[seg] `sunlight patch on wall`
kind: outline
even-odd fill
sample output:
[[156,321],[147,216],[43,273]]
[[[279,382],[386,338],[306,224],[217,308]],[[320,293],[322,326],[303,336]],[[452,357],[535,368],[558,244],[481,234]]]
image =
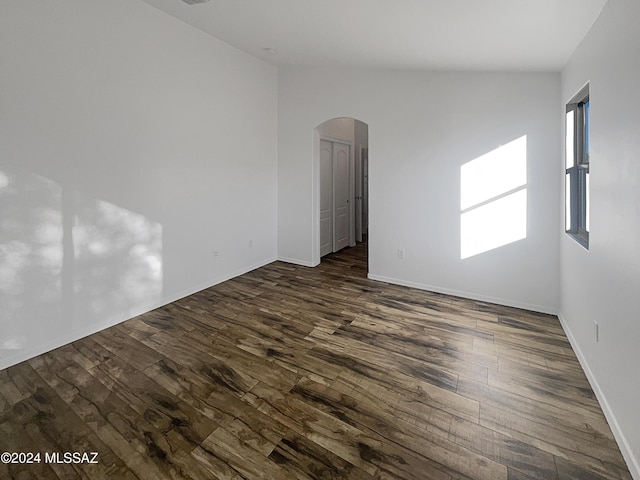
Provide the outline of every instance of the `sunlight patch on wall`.
[[1,171],[0,172],[0,191],[9,185],[9,180],[8,176]]
[[86,198],[78,194],[74,202],[76,211],[73,232],[75,255],[75,277],[76,314],[98,316],[107,319],[116,311],[123,312],[139,306],[158,302],[161,296],[162,286],[162,226],[139,214],[102,200]]
[[526,238],[527,234],[527,157],[526,152],[527,144],[525,135],[461,166],[460,172],[461,184],[461,259],[468,258]]
[[61,188],[57,183],[38,175],[0,170],[0,357],[4,351],[14,351],[26,348],[31,338],[47,328],[36,324],[34,318],[44,318],[48,322],[57,322],[60,314],[61,278],[63,252],[62,245],[63,235],[61,205]]
[[39,175],[23,171],[0,170],[0,362],[11,353],[48,342],[53,338],[67,338],[75,330],[94,324],[104,324],[122,320],[156,305],[161,297],[163,282],[163,226],[141,214],[69,188]]

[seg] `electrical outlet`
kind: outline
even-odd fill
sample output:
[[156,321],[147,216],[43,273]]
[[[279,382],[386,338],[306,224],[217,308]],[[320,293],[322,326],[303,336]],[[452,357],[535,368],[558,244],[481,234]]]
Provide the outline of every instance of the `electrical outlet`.
[[217,259],[219,256],[219,251],[214,251],[213,254],[214,259]]
[[253,246],[253,241],[251,238],[249,241],[249,248],[252,248]]
[[595,321],[593,322],[594,326],[594,330],[595,342],[598,343],[599,341],[599,324]]
[[397,251],[397,255],[399,259],[404,259],[405,257],[405,250],[403,249],[398,249]]

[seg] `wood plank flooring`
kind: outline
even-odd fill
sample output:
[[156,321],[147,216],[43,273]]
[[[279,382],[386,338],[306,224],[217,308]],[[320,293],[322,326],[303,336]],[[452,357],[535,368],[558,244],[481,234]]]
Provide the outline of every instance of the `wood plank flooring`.
[[99,452],[98,464],[41,463],[29,465],[0,464],[0,479],[375,479],[494,480],[631,479],[609,427],[556,317],[370,281],[366,277],[366,247],[362,245],[326,257],[320,266],[312,269],[277,262],[0,372],[0,452]]

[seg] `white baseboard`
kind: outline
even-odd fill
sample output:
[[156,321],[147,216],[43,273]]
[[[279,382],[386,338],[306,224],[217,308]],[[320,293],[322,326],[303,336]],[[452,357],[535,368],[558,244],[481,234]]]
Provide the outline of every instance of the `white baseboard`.
[[640,480],[640,463],[629,446],[625,436],[621,430],[615,415],[611,408],[607,399],[589,365],[587,360],[573,334],[564,316],[559,312],[558,317],[565,333],[592,388],[598,400],[629,469],[632,476],[635,480]]
[[319,263],[319,262],[314,263],[309,261],[303,260],[287,257],[283,257],[279,256],[277,260],[284,262],[303,266],[310,267],[314,267],[320,264]]
[[[21,349],[13,355],[6,356],[0,360],[0,371],[17,364],[53,350],[115,325],[122,321],[115,321],[111,323],[107,322],[91,325],[85,328],[78,329],[67,335],[56,337],[45,343],[31,348]],[[148,311],[153,310],[151,307]]]
[[538,305],[501,298],[478,294],[471,292],[462,291],[424,284],[373,274],[368,274],[368,278],[374,280],[413,288],[465,298],[512,307],[518,308],[541,313],[557,315],[558,311],[556,307]]
[[[242,267],[238,269],[214,279],[210,282],[204,282],[188,289],[183,290],[166,298],[163,298],[162,303],[155,308],[171,303],[188,296],[226,281],[267,265],[277,260],[278,259],[274,256],[248,266]],[[145,313],[144,311],[139,314]],[[149,309],[149,311],[154,309]]]
[[252,265],[242,267],[223,276],[211,282],[206,282],[173,294],[149,305],[131,310],[122,316],[108,319],[102,322],[95,323],[75,330],[66,335],[59,336],[43,344],[30,348],[18,350],[14,355],[10,355],[0,359],[0,370],[4,369],[68,344],[128,320],[137,316],[148,312],[200,291],[241,275],[273,262],[277,259],[274,256]]

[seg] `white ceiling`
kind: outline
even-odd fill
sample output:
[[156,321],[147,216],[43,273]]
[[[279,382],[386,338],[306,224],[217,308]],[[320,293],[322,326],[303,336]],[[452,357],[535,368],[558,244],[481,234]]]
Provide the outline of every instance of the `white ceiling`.
[[[276,65],[309,65],[370,67],[424,70],[496,70],[519,71],[557,71],[561,70],[600,12],[607,0],[212,0],[208,3],[190,6],[179,0],[142,0],[163,11],[246,52]],[[274,48],[278,53],[269,55],[263,48]]]

